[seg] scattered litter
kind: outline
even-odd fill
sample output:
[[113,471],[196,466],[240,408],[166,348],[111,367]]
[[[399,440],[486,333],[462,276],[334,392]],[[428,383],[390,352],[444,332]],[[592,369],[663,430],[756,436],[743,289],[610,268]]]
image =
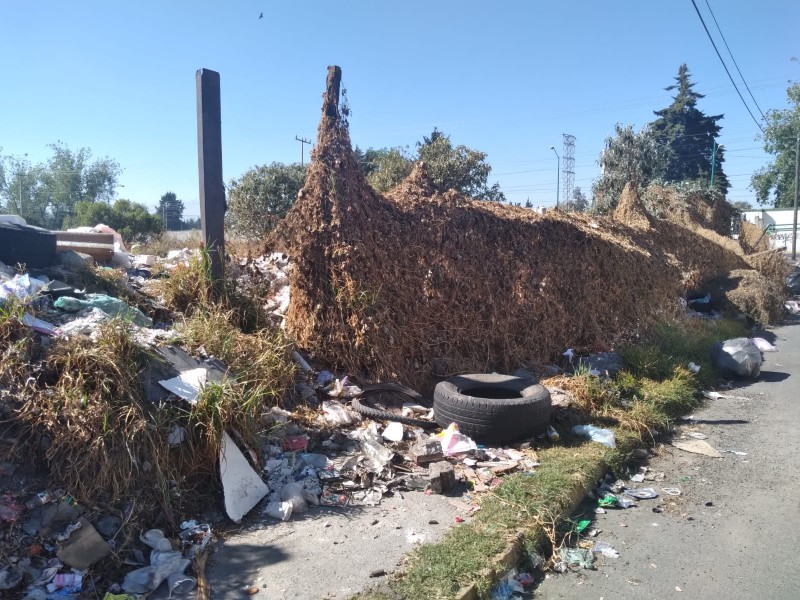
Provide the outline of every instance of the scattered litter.
[[111,548],[99,534],[91,523],[82,517],[78,522],[67,529],[65,544],[57,553],[58,558],[68,565],[79,570],[84,570],[99,561],[111,552]]
[[219,454],[221,478],[224,494],[225,506],[228,516],[237,523],[270,491],[267,486],[253,469],[227,432],[223,432],[223,436]]
[[336,400],[327,400],[322,402],[323,417],[326,422],[337,427],[341,427],[354,424],[360,422],[360,415],[350,410],[343,404]]
[[86,294],[85,299],[82,299],[66,296],[59,298],[54,302],[54,306],[66,312],[75,313],[87,308],[97,308],[112,317],[118,317],[123,319],[132,321],[136,325],[144,327],[153,327],[152,319],[146,316],[137,308],[130,306],[120,299],[102,294]]
[[181,426],[176,424],[173,428],[168,435],[167,439],[169,446],[177,446],[184,442],[188,433],[185,428]]
[[165,538],[163,531],[156,529],[152,529],[145,532],[140,535],[140,540],[154,550],[162,552],[168,552],[173,549],[170,541]]
[[591,526],[591,520],[579,520],[575,525],[574,530],[579,533],[583,532],[590,524]]
[[788,300],[785,304],[786,310],[791,314],[796,314],[800,313],[800,304],[796,301],[792,300]]
[[616,448],[615,436],[613,431],[596,427],[591,425],[575,425],[572,429],[573,434],[583,438],[598,442],[608,447],[612,448]]
[[756,337],[751,338],[752,341],[761,352],[776,352],[778,351],[777,347],[772,344],[764,338]]
[[625,494],[638,499],[653,499],[659,496],[653,488],[644,488],[636,489],[626,488],[624,491]]
[[601,541],[597,541],[592,548],[592,552],[601,554],[606,557],[611,558],[619,558],[619,553],[615,550],[611,544]]
[[559,561],[571,566],[578,566],[588,570],[594,569],[594,557],[593,553],[590,549],[576,548],[560,548],[558,553]]
[[645,478],[645,473],[640,473],[633,475],[630,479],[631,482],[636,483],[643,483]]
[[137,594],[146,594],[155,590],[169,577],[174,574],[182,575],[191,561],[183,557],[179,551],[172,551],[166,552],[152,551],[150,557],[150,565],[127,573],[122,584],[122,589],[127,592]]
[[682,491],[678,488],[674,487],[668,487],[666,488],[662,488],[662,492],[663,492],[668,495],[673,496],[680,496]]
[[707,442],[703,440],[694,439],[685,441],[681,440],[672,440],[671,445],[684,451],[716,458],[721,458],[722,454]]
[[200,367],[182,372],[176,377],[166,380],[160,380],[159,384],[170,392],[192,404],[196,404],[202,394],[207,382],[208,375],[208,371],[205,367]]
[[0,571],[0,590],[8,590],[12,589],[21,583],[23,576],[23,574],[16,570],[6,568],[1,570]]
[[386,427],[382,433],[382,437],[387,440],[393,442],[398,442],[402,441],[404,434],[404,429],[402,423],[398,422],[391,422]]
[[511,569],[507,575],[503,577],[493,589],[491,595],[491,600],[513,600],[515,593],[525,593],[524,586],[516,569]]
[[558,442],[560,439],[560,435],[556,429],[552,426],[550,425],[547,429],[547,435],[551,442]]
[[416,533],[409,529],[406,534],[406,539],[408,543],[415,544],[419,544],[424,543],[425,539],[424,535]]
[[747,452],[732,450],[723,450],[723,452],[730,453],[731,453],[738,456],[747,456],[748,454]]
[[0,497],[0,520],[9,523],[16,523],[22,515],[24,508],[21,504],[15,503],[9,494],[4,496]]
[[52,324],[36,317],[28,313],[24,313],[22,320],[23,324],[31,328],[35,331],[48,335],[55,335],[57,332],[57,328]]
[[703,391],[702,393],[705,398],[712,399],[714,400],[726,398],[724,395],[714,391]]
[[616,505],[624,509],[631,508],[637,505],[634,501],[627,498],[620,496],[616,496]]
[[735,338],[721,342],[716,342],[711,349],[711,354],[715,361],[716,365],[724,374],[753,379],[758,378],[763,360],[761,352],[754,342],[748,338]]
[[309,439],[307,435],[296,435],[292,436],[286,436],[283,440],[283,448],[288,451],[294,452],[304,450],[308,447]]
[[459,432],[457,423],[452,423],[440,434],[442,450],[446,456],[450,456],[471,451],[477,449],[477,444],[469,437]]
[[707,437],[704,433],[689,431],[685,431],[687,432],[684,432],[686,436],[699,440],[703,440],[707,439]]

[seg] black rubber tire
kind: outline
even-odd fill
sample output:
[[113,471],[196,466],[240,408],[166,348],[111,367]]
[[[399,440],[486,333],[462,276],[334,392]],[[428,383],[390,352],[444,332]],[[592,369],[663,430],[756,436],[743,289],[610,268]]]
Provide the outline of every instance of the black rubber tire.
[[0,223],[0,261],[11,267],[20,262],[29,268],[43,268],[54,264],[56,257],[56,236],[53,232],[37,227],[20,225],[9,223]]
[[[497,443],[513,442],[544,433],[549,425],[552,412],[550,393],[545,387],[522,378],[496,374],[472,374],[453,377],[438,384],[434,391],[434,419],[443,428],[454,422],[459,426],[459,431],[480,442]],[[481,395],[470,396],[470,390],[477,392]],[[508,397],[503,397],[506,391]]]
[[374,420],[382,420],[395,421],[409,426],[427,428],[433,428],[438,427],[436,422],[428,421],[400,415],[387,411],[377,409],[366,405],[361,402],[367,396],[383,392],[388,392],[399,393],[407,396],[424,405],[431,403],[425,401],[421,395],[415,391],[399,384],[384,383],[365,386],[362,391],[362,394],[352,400],[352,408],[359,413]]

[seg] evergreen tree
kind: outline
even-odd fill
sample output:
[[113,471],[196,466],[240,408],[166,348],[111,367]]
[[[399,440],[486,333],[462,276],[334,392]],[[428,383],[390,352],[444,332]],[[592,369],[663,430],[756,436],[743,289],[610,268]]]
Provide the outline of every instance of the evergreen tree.
[[721,128],[718,122],[724,115],[707,116],[697,108],[697,101],[705,96],[693,90],[694,85],[690,80],[690,75],[686,64],[681,64],[675,84],[667,87],[666,91],[676,91],[673,101],[667,108],[654,112],[658,118],[651,124],[652,132],[657,143],[665,145],[671,153],[663,179],[669,182],[676,182],[700,180],[706,182],[710,181],[712,157],[715,161],[714,176],[714,187],[725,195],[730,186],[729,182],[723,171],[724,151],[718,144],[714,147]]

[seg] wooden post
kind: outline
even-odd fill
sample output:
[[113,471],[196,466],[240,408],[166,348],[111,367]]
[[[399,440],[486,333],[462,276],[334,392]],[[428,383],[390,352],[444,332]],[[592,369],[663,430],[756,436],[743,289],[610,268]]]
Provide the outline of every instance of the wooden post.
[[224,276],[224,218],[226,206],[222,169],[221,124],[220,76],[217,72],[206,69],[199,69],[196,74],[199,186],[200,210],[203,239],[211,261],[211,273],[214,284],[220,283]]

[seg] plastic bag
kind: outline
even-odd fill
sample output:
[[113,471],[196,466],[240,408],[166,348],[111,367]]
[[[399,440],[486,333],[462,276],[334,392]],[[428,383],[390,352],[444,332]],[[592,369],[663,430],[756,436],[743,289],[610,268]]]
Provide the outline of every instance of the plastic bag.
[[758,346],[750,338],[735,338],[721,342],[716,342],[711,349],[711,353],[716,365],[724,374],[753,379],[758,378],[763,358]]
[[459,432],[458,427],[456,423],[451,423],[445,431],[441,434],[442,438],[441,442],[443,453],[447,456],[468,452],[477,449],[477,445],[474,440]]
[[152,327],[152,320],[143,314],[139,309],[130,306],[120,299],[102,294],[87,294],[85,299],[81,299],[65,296],[58,299],[53,303],[55,307],[68,312],[78,312],[86,308],[96,308],[101,310],[112,317],[118,317],[130,320],[137,325],[145,327]]
[[590,425],[575,425],[572,429],[573,434],[583,438],[598,442],[610,448],[615,448],[616,444],[614,432],[608,429],[597,428],[597,427]]
[[308,508],[308,504],[305,498],[304,490],[301,484],[294,482],[290,482],[283,486],[280,496],[282,501],[291,504],[292,508],[291,513],[298,513],[296,514],[307,512]]

